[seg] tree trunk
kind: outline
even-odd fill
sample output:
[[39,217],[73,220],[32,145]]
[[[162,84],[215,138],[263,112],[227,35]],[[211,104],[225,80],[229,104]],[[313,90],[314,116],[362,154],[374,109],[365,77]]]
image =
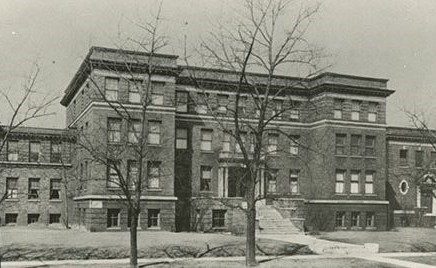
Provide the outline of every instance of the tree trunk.
[[132,210],[131,215],[130,236],[130,266],[133,268],[137,268],[138,266],[137,253],[137,235],[138,219],[138,215],[135,210]]
[[256,243],[255,238],[256,218],[255,195],[253,187],[249,187],[249,189],[247,192],[247,208],[246,215],[247,219],[246,224],[247,224],[246,229],[246,266],[257,266],[256,257]]

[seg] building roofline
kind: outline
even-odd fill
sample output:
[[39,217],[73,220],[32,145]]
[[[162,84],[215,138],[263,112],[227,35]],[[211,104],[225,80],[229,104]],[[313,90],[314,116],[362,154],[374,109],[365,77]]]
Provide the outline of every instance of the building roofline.
[[[382,78],[377,78],[336,73],[330,72],[325,72],[312,77],[297,77],[282,75],[274,75],[273,79],[286,83],[286,82],[301,83],[299,87],[296,83],[295,88],[310,89],[317,87],[324,84],[336,84],[346,86],[354,86],[348,81],[327,81],[322,79],[328,77],[341,79],[352,79],[356,80],[356,85],[368,82],[375,82],[381,84],[367,84],[367,88],[375,90],[379,90],[382,95],[388,96],[395,91],[386,89],[386,83],[390,80]],[[82,62],[77,71],[65,90],[64,95],[60,102],[63,106],[67,106],[79,89],[91,71],[90,64],[94,63],[98,60],[92,58],[93,52],[125,53],[129,55],[150,56],[150,53],[128,50],[104,47],[92,46],[89,50],[85,58]],[[178,56],[169,54],[153,54],[158,58],[166,58],[174,60],[175,66],[161,66],[162,71],[173,71],[176,76],[182,75],[182,79],[188,76],[181,74],[185,71],[196,71],[220,74],[228,74],[237,75],[241,72],[204,67],[180,65],[176,63]],[[266,73],[246,72],[250,77],[263,79],[269,76]],[[230,77],[221,77],[215,80],[232,84],[238,83]],[[101,59],[102,64],[118,63],[117,59]],[[198,79],[207,81],[209,77],[201,77]],[[136,67],[141,67],[145,63],[138,63]],[[278,83],[277,86],[285,86]],[[320,84],[316,84],[319,79]],[[365,88],[363,85],[361,88]]]

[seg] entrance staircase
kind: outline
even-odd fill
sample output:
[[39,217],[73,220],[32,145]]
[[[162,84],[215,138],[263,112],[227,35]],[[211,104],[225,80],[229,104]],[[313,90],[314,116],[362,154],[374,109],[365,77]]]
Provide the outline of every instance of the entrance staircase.
[[283,218],[279,211],[273,206],[269,205],[262,205],[257,207],[257,215],[256,217],[258,221],[258,231],[257,229],[258,234],[280,234],[284,235],[297,234],[301,234],[304,232],[298,229],[289,219]]

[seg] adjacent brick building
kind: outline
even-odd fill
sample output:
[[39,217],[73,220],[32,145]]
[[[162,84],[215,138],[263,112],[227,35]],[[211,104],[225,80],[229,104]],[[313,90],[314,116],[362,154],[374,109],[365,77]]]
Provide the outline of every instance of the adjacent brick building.
[[[273,78],[273,86],[291,86],[284,96],[278,99],[280,105],[292,107],[272,124],[277,130],[266,136],[268,146],[279,148],[278,153],[268,155],[265,160],[265,170],[261,172],[262,181],[257,190],[268,198],[260,203],[273,208],[299,228],[331,230],[339,229],[384,230],[394,226],[419,223],[410,215],[426,215],[424,221],[430,226],[435,224],[435,201],[426,194],[433,189],[433,174],[425,173],[426,184],[425,195],[416,190],[416,174],[403,168],[404,145],[411,151],[424,151],[422,161],[432,162],[434,149],[419,134],[410,129],[389,127],[386,123],[386,99],[393,91],[387,88],[387,80],[330,73],[325,73],[309,79],[278,76]],[[177,55],[155,55],[153,59],[155,71],[151,79],[157,89],[147,113],[153,136],[158,142],[149,146],[150,154],[145,168],[152,170],[166,170],[157,174],[144,194],[139,224],[143,229],[186,230],[226,230],[241,234],[244,230],[244,214],[235,206],[244,206],[242,188],[237,184],[241,174],[241,155],[235,143],[220,130],[211,109],[225,119],[229,114],[228,109],[235,100],[234,86],[237,82],[237,73],[220,70],[181,66],[177,65]],[[61,102],[66,107],[67,129],[72,133],[85,133],[95,146],[108,146],[108,135],[117,136],[114,146],[129,139],[128,123],[123,121],[104,99],[109,97],[121,102],[124,108],[138,114],[142,111],[131,84],[147,77],[149,54],[93,47],[69,85]],[[93,161],[88,152],[76,144],[72,146],[70,167],[76,187],[70,213],[75,222],[91,230],[127,229],[129,216],[117,189],[107,182],[111,172],[103,165]],[[247,97],[241,106],[247,119],[255,119],[257,111],[251,99]],[[260,74],[248,74],[261,83],[267,78]],[[20,210],[16,205],[5,208],[2,203],[2,210]],[[23,206],[31,207],[26,200]],[[129,162],[128,154],[123,161]],[[203,102],[206,96],[208,105]]]
[[74,187],[67,179],[67,174],[71,168],[70,159],[71,146],[74,142],[74,137],[65,130],[61,129],[51,129],[19,127],[12,132],[4,149],[0,155],[0,195],[8,194],[0,206],[0,219],[2,225],[25,225],[36,222],[40,222],[48,224],[66,222],[68,211],[72,211],[71,198],[74,194]]

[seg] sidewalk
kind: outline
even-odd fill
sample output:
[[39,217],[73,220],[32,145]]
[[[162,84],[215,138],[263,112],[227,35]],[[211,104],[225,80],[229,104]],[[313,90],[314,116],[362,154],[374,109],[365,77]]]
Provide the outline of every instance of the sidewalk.
[[[408,253],[397,253],[375,254],[364,255],[362,254],[356,255],[352,254],[348,255],[336,255],[332,254],[328,255],[301,255],[282,257],[278,258],[284,261],[289,260],[290,264],[294,260],[306,260],[351,259],[355,258],[402,267],[415,268],[425,268],[436,267],[434,266],[408,261],[389,258],[390,257],[408,257],[431,256],[436,256],[436,253]],[[2,268],[31,267],[54,267],[58,266],[79,267],[85,266],[96,267],[118,267],[128,265],[130,259],[114,259],[112,260],[71,260],[49,261],[6,262],[1,265]],[[216,262],[243,262],[245,257],[228,257],[212,258],[206,257],[201,259],[182,258],[172,259],[168,258],[150,259],[139,259],[138,262],[140,265],[166,263],[171,263],[195,261]],[[278,259],[275,257],[260,256],[256,258],[259,260]]]
[[285,235],[276,234],[272,235],[258,235],[258,238],[270,239],[275,240],[296,243],[306,245],[315,253],[321,255],[341,255],[364,254],[373,254],[378,253],[378,249],[376,249],[362,245],[358,245],[346,243],[325,240],[316,238],[312,236],[301,234],[289,235]]

